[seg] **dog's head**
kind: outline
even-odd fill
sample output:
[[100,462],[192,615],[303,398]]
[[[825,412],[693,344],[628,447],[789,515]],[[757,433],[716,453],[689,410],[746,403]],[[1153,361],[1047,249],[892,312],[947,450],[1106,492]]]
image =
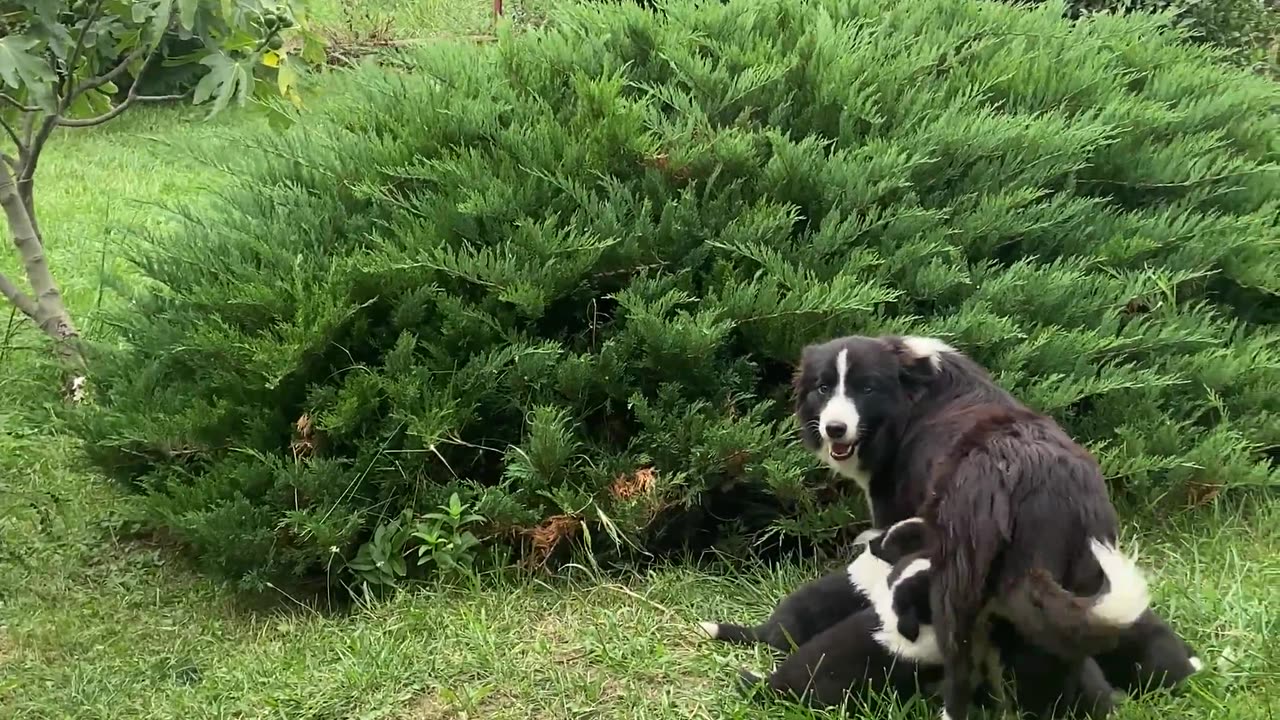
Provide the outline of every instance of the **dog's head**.
[[955,351],[941,341],[933,338],[888,336],[882,337],[849,336],[805,347],[793,383],[795,411],[804,445],[839,473],[850,475],[858,468],[857,454],[862,443],[908,406],[915,391],[940,371],[943,354]]
[[885,531],[869,541],[867,552],[889,566],[895,565],[908,556],[926,552],[929,548],[932,538],[931,530],[922,517],[913,517],[899,522],[891,526]]

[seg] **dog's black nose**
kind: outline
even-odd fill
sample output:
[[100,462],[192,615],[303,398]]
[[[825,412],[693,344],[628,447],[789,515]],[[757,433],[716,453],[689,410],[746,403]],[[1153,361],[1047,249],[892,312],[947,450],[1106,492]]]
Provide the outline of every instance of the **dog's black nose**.
[[840,422],[828,422],[825,426],[825,432],[828,438],[834,440],[838,440],[843,439],[848,429],[847,424]]

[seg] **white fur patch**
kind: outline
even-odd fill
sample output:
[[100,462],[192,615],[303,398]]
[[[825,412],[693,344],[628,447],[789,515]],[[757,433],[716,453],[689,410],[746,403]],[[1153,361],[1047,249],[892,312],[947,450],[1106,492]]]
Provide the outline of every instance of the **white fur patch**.
[[[843,349],[838,352],[836,359],[837,380],[832,390],[832,394],[821,411],[819,417],[819,430],[829,445],[832,441],[851,442],[856,441],[860,416],[853,400],[846,393],[845,386],[848,369],[848,349]],[[842,438],[830,438],[826,432],[827,425],[833,422],[845,424],[848,433]]]
[[836,360],[837,378],[832,395],[820,412],[818,420],[819,431],[823,439],[823,444],[817,452],[819,459],[833,469],[837,474],[854,480],[867,497],[868,506],[870,509],[870,475],[861,466],[856,453],[847,459],[839,460],[832,457],[830,452],[833,439],[826,435],[826,425],[831,422],[843,423],[848,429],[846,436],[838,440],[852,444],[858,439],[860,415],[852,398],[848,397],[845,390],[845,383],[848,371],[848,349],[842,349],[837,354]]
[[1193,670],[1193,673],[1197,673],[1201,671],[1204,666],[1203,662],[1200,658],[1196,656],[1189,657],[1189,663]]
[[698,623],[700,629],[708,636],[714,639],[719,637],[719,624],[714,622],[707,621],[703,621]]
[[1090,610],[1090,616],[1103,623],[1118,627],[1131,626],[1146,610],[1150,601],[1148,583],[1135,559],[1122,553],[1114,546],[1091,538],[1090,547],[1107,579],[1109,589],[1099,597]]
[[878,588],[888,588],[888,577],[892,569],[892,565],[873,554],[869,548],[858,555],[856,559],[847,566],[847,573],[851,585],[865,596],[871,599]]
[[885,532],[885,540],[888,541],[895,532],[905,527],[916,524],[924,524],[925,520],[920,517],[913,517],[898,522],[889,527]]
[[860,545],[867,545],[874,539],[883,534],[883,531],[873,528],[862,532],[854,539],[853,543],[855,546]]
[[944,709],[941,714],[941,720],[951,720],[949,713]]
[[[927,665],[940,665],[943,660],[934,625],[921,625],[919,635],[915,641],[910,641],[897,632],[897,616],[893,609],[893,588],[885,582],[875,587],[870,595],[873,606],[880,621],[881,626],[874,636],[877,642],[887,651],[896,657]],[[930,569],[931,561],[925,558],[919,558],[910,562],[899,576],[898,583]]]
[[921,359],[929,359],[932,368],[936,371],[941,368],[941,354],[946,353],[952,353],[956,352],[955,348],[937,338],[916,336],[906,336],[901,339],[904,347],[914,356]]

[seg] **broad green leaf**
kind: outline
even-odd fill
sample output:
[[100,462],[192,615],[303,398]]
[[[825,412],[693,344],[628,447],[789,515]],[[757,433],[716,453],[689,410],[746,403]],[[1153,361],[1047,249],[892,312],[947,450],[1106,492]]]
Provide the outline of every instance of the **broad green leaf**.
[[233,71],[233,63],[227,55],[219,52],[212,52],[200,60],[200,64],[206,65],[210,70],[199,82],[194,90],[193,103],[198,105],[204,103],[218,93],[231,80]]
[[4,84],[17,89],[25,87],[34,101],[47,111],[52,112],[56,109],[56,100],[53,93],[53,84],[57,81],[57,76],[44,58],[31,53],[39,44],[37,40],[20,35],[11,35],[0,39],[0,79]]
[[256,79],[254,76],[252,67],[248,62],[242,61],[237,61],[235,66],[237,97],[237,104],[242,106],[247,103],[255,87]]
[[171,17],[173,0],[160,0],[156,6],[155,11],[155,15],[152,22],[152,35],[157,40],[162,38]]
[[327,60],[326,43],[320,36],[314,33],[308,32],[303,34],[303,42],[302,49],[300,54],[303,60],[310,64],[317,65],[323,64]]
[[199,0],[178,0],[179,6],[179,18],[181,26],[188,31],[194,30],[196,15],[199,8]]
[[7,85],[16,89],[22,86],[22,81],[19,71],[20,64],[40,60],[27,52],[38,45],[38,40],[21,35],[11,35],[0,39],[0,79]]

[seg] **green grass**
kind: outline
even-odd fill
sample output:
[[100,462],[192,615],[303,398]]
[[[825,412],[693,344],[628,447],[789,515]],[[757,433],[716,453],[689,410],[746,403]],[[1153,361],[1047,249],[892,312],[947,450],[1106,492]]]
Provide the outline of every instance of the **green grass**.
[[[19,325],[0,351],[0,717],[13,718],[635,718],[809,717],[797,708],[754,709],[737,700],[730,683],[737,666],[767,668],[766,654],[702,641],[693,630],[697,619],[761,619],[781,595],[820,570],[812,564],[710,571],[674,564],[621,580],[576,570],[559,577],[494,579],[478,590],[414,591],[340,615],[319,615],[282,595],[264,609],[201,575],[170,549],[126,538],[135,510],[134,499],[84,469],[76,443],[50,422],[51,376],[41,370],[41,338]],[[1280,500],[1265,498],[1134,525],[1144,559],[1157,576],[1158,607],[1201,652],[1210,667],[1179,697],[1155,697],[1126,705],[1121,720],[1176,718],[1271,719],[1280,714]],[[126,242],[140,230],[165,221],[157,205],[198,197],[204,188],[226,181],[180,151],[183,143],[218,146],[220,125],[255,121],[235,112],[207,124],[190,109],[144,109],[98,129],[63,133],[51,144],[39,174],[38,202],[51,260],[81,327],[96,337],[110,333],[95,311],[115,297],[103,291],[106,278],[129,278]],[[399,2],[375,4],[375,10],[418,37],[484,30],[489,3]],[[338,17],[338,2],[322,3],[317,14],[329,23]],[[13,257],[3,255],[0,269],[14,273]]]

